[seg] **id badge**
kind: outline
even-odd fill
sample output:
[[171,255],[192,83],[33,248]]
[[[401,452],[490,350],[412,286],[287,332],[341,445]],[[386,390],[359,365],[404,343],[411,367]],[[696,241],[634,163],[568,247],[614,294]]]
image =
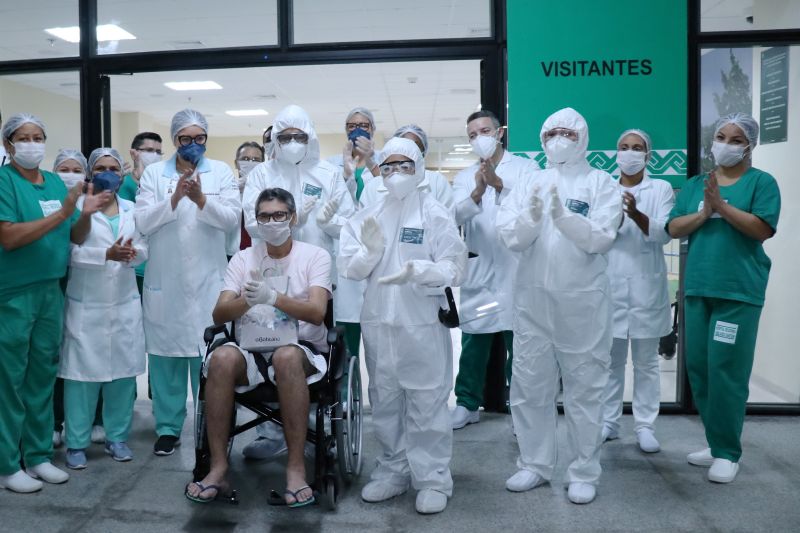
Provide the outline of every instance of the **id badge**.
[[322,188],[308,183],[303,183],[303,195],[312,197],[316,197],[321,199],[322,193]]
[[399,242],[403,243],[414,244],[423,244],[424,238],[424,229],[420,228],[403,227],[401,230]]
[[44,218],[60,210],[62,206],[61,201],[57,200],[50,200],[46,201],[41,199],[39,202]]

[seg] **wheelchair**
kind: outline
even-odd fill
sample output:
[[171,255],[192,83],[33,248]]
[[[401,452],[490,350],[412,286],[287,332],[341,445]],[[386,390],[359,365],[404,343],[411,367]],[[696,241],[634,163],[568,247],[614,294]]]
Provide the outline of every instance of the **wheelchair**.
[[[311,486],[329,510],[334,510],[340,495],[360,474],[362,466],[362,388],[358,356],[350,355],[345,345],[343,328],[333,326],[332,300],[329,300],[325,321],[329,351],[325,355],[329,370],[321,380],[308,386],[310,404],[316,404],[315,427],[307,430],[306,441],[314,446],[314,472]],[[256,388],[245,393],[235,393],[228,449],[230,455],[234,437],[264,422],[272,422],[283,426],[280,409],[270,406],[278,403],[277,387],[267,380]],[[193,481],[201,481],[211,470],[205,419],[205,378],[201,374],[200,385],[195,415],[195,465],[193,471]],[[235,339],[234,324],[222,324],[205,328],[206,360],[214,349]],[[237,404],[256,414],[255,420],[238,425],[236,421]],[[234,496],[231,503],[237,503]]]

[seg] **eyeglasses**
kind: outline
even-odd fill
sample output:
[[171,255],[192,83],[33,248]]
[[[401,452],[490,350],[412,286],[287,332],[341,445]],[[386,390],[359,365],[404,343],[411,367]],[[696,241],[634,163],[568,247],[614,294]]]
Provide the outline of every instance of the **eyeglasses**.
[[271,213],[265,212],[257,213],[256,218],[257,223],[263,225],[269,223],[271,220],[277,222],[283,222],[289,219],[290,215],[289,211],[278,211]]
[[369,123],[352,123],[348,122],[347,124],[346,122],[346,127],[347,131],[351,131],[357,128],[360,128],[366,130],[370,130],[371,128],[371,124]]
[[299,143],[303,144],[307,144],[309,138],[308,134],[302,132],[300,133],[281,133],[277,134],[276,138],[279,144],[287,144],[293,140]]
[[[135,149],[139,152],[154,153],[158,155],[163,155],[163,154],[162,150],[153,148],[138,148],[140,149]],[[200,144],[204,144],[202,143],[197,143]]]
[[238,157],[237,161],[258,162],[263,162],[263,159],[259,157],[256,156],[252,157],[244,156],[239,158]]
[[560,136],[568,138],[574,141],[577,141],[578,135],[576,131],[565,128],[555,128],[545,132],[544,137],[545,140],[549,140],[557,136]]
[[396,172],[400,172],[404,174],[414,174],[415,170],[415,164],[411,161],[400,161],[396,162],[384,163],[380,165],[380,172],[383,177],[387,177]]
[[205,145],[207,141],[207,134],[201,134],[193,137],[188,135],[183,135],[178,137],[178,141],[181,146],[187,146],[193,143],[200,145]]

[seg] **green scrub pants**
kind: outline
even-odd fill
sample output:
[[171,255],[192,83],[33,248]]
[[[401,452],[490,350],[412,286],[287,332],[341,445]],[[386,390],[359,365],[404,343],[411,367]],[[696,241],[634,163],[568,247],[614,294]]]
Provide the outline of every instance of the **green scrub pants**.
[[738,462],[742,452],[740,440],[749,390],[749,380],[753,364],[758,324],[762,307],[733,300],[687,296],[684,309],[686,366],[694,400],[704,425],[707,441],[713,457]]
[[180,437],[186,415],[187,387],[187,378],[191,380],[191,386],[195,402],[199,391],[199,381],[202,364],[202,357],[171,357],[148,354],[149,377],[152,394],[153,413],[156,421],[156,432],[158,436],[170,435]]
[[[61,378],[57,378],[55,383],[53,400],[54,412],[54,431],[61,432],[64,428],[65,415],[64,414],[64,380]],[[103,399],[101,394],[98,401],[92,426],[103,426],[102,417]]]
[[[496,333],[490,333],[474,334],[462,333],[462,347],[459,362],[459,370],[455,384],[456,403],[471,411],[478,410],[483,404],[483,395],[486,378],[487,367],[490,359],[492,344]],[[511,368],[513,356],[513,331],[503,331],[502,333],[508,355],[505,367],[506,380],[510,384],[511,376]]]
[[345,331],[344,336],[346,345],[351,355],[360,356],[361,328],[360,323],[338,322],[335,325],[343,327]]
[[136,377],[129,377],[106,382],[86,382],[64,379],[64,399],[66,434],[66,446],[71,449],[86,449],[90,444],[91,432],[101,391],[105,399],[102,409],[102,416],[107,442],[127,442],[131,426],[136,389]]
[[35,284],[19,292],[0,296],[0,475],[10,475],[20,470],[20,458],[28,468],[52,460],[52,435],[54,423],[53,408],[53,392],[57,370],[62,333],[62,321],[64,306],[64,298],[57,279]]

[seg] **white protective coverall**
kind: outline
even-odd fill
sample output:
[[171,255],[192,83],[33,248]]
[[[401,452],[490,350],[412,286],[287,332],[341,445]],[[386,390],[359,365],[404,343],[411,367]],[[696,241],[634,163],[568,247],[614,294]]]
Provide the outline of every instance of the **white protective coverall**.
[[[497,216],[497,226],[502,239],[510,249],[521,252],[515,283],[514,304],[514,355],[510,396],[511,410],[520,450],[517,467],[532,471],[547,480],[551,479],[557,456],[556,434],[558,381],[562,378],[568,437],[576,457],[569,466],[567,474],[569,482],[596,484],[601,472],[599,460],[604,390],[608,379],[609,355],[612,340],[610,291],[605,254],[612,247],[622,214],[621,201],[613,179],[606,172],[591,168],[587,161],[588,127],[580,113],[568,108],[554,113],[545,122],[541,131],[541,140],[549,159],[548,166],[536,179],[517,185],[503,203]],[[545,132],[558,127],[574,130],[579,135],[559,164],[543,142]],[[529,207],[535,190],[544,201],[544,212],[536,223]],[[552,187],[556,188],[563,212],[555,220],[551,213]]]
[[171,198],[179,178],[176,168],[176,154],[168,160],[147,166],[141,180],[135,208],[136,226],[142,234],[148,237],[150,253],[143,285],[144,328],[148,353],[168,357],[196,357],[205,352],[204,329],[213,323],[212,315],[227,266],[225,243],[226,234],[239,228],[241,212],[238,186],[229,165],[203,157],[198,163],[197,168],[206,202],[202,211],[187,197],[182,198],[174,211],[171,205]]
[[[439,172],[426,169],[424,178],[417,187],[428,192],[440,203],[450,210],[453,206],[453,192],[452,187],[445,176]],[[366,183],[360,199],[362,206],[367,207],[376,204],[380,199],[388,194],[388,190],[384,184],[382,179],[373,179]]]
[[660,402],[660,378],[658,354],[658,340],[672,330],[666,266],[663,248],[671,239],[664,226],[674,203],[673,189],[668,182],[645,175],[637,186],[630,188],[617,184],[620,196],[624,191],[632,192],[636,200],[636,208],[649,217],[648,235],[644,234],[634,221],[625,216],[613,246],[608,253],[608,271],[612,292],[613,318],[613,339],[609,381],[607,386],[604,418],[606,426],[613,432],[618,431],[622,406],[626,364],[628,356],[628,339],[631,339],[631,352],[634,369],[633,411],[636,429],[643,427],[652,428],[658,413]]
[[[361,317],[374,425],[381,452],[370,479],[405,486],[410,479],[414,489],[433,489],[450,496],[453,490],[449,464],[452,453],[452,432],[447,402],[452,385],[452,344],[449,330],[438,321],[438,309],[447,306],[441,292],[444,286],[456,286],[464,275],[466,248],[458,233],[451,213],[426,191],[414,187],[403,199],[388,194],[377,203],[361,210],[347,223],[341,234],[338,268],[349,279],[367,279],[367,285]],[[409,139],[391,138],[382,152],[383,160],[392,155],[403,155],[414,161],[418,183],[424,179],[424,160],[417,146]],[[382,232],[384,248],[382,253],[371,254],[362,242],[361,225],[368,219],[377,219]],[[413,277],[403,284],[380,284],[379,278],[397,273],[409,262],[413,262]]]

